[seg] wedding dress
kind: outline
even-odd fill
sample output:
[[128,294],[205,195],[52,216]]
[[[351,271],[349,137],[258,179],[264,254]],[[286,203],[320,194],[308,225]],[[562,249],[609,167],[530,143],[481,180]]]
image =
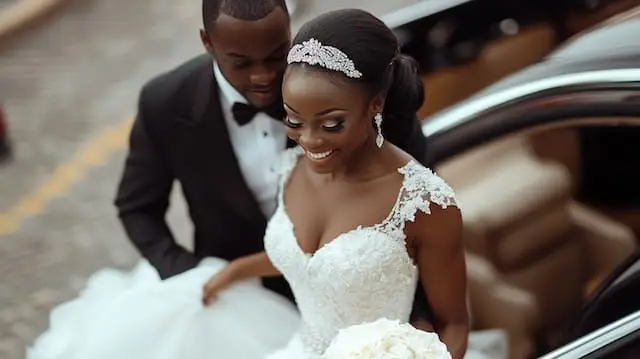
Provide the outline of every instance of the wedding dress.
[[[290,302],[261,287],[258,280],[242,282],[221,293],[211,307],[204,308],[200,303],[202,285],[226,263],[217,259],[206,259],[198,268],[161,282],[148,263],[143,262],[129,275],[107,270],[100,271],[92,277],[86,291],[76,299],[55,309],[51,316],[51,328],[38,339],[28,353],[27,359],[210,359],[318,359],[339,329],[384,317],[393,320],[408,321],[418,280],[418,270],[406,250],[404,228],[406,222],[413,221],[418,211],[429,213],[430,205],[446,207],[456,205],[453,192],[447,184],[428,169],[412,161],[397,170],[405,177],[395,205],[382,223],[368,227],[359,227],[342,234],[312,254],[303,252],[294,235],[293,224],[287,214],[283,199],[284,186],[300,155],[300,149],[291,149],[284,154],[278,208],[268,224],[265,236],[265,249],[274,265],[281,271],[290,284],[297,302],[299,314]],[[506,358],[506,338],[502,335],[474,340],[472,332],[467,358]],[[473,347],[477,341],[491,352],[485,354]]]

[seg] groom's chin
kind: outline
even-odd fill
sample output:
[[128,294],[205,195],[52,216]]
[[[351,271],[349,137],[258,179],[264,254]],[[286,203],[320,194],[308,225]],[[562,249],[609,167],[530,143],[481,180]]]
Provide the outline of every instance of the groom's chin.
[[269,107],[274,104],[277,100],[281,101],[281,97],[279,92],[276,88],[264,91],[247,91],[244,95],[250,104],[260,109]]
[[282,90],[282,79],[281,76],[272,79],[269,83],[249,84],[243,88],[242,94],[250,104],[259,109],[264,109],[276,105],[276,101],[279,107],[283,107]]

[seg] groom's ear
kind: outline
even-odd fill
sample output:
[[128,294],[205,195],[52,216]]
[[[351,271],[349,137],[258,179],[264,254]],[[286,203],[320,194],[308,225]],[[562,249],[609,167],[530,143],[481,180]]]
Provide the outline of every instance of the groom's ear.
[[200,29],[200,38],[203,45],[207,52],[213,56],[214,55],[212,42],[208,34],[205,29]]

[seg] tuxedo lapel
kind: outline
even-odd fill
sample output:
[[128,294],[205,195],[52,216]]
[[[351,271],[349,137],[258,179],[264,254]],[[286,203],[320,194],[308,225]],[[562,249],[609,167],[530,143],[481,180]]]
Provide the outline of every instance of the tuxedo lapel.
[[253,194],[245,182],[230,140],[228,130],[224,119],[219,97],[219,89],[214,77],[210,60],[197,79],[198,83],[194,96],[191,117],[192,126],[189,147],[193,148],[192,154],[197,157],[193,162],[193,166],[205,166],[200,172],[204,174],[202,191],[213,191],[215,196],[222,199],[222,203],[231,210],[251,221],[264,220],[264,216]]

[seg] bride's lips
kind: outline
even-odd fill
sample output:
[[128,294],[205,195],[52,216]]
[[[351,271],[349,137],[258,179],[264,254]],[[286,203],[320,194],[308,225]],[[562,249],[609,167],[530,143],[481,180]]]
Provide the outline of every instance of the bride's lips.
[[332,156],[335,152],[335,150],[331,149],[330,150],[320,151],[313,151],[305,150],[305,154],[308,159],[315,163],[316,163],[320,164],[328,161]]

